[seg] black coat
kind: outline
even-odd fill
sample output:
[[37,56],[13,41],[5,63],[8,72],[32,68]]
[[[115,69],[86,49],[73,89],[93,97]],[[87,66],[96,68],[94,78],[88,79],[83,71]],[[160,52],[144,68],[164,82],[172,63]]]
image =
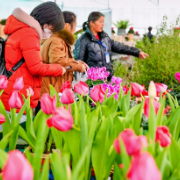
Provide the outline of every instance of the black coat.
[[77,60],[81,60],[87,63],[89,67],[101,67],[105,66],[108,72],[109,71],[111,73],[111,77],[112,76],[114,72],[113,69],[112,61],[111,59],[110,63],[106,63],[106,53],[107,51],[110,55],[110,59],[111,58],[112,52],[125,54],[132,55],[138,57],[140,52],[139,49],[138,49],[134,47],[130,47],[123,44],[115,41],[110,38],[105,32],[99,33],[100,41],[106,44],[107,48],[107,49],[100,44],[99,45],[98,41],[89,28],[87,28],[84,34],[76,41],[74,53],[74,58]]

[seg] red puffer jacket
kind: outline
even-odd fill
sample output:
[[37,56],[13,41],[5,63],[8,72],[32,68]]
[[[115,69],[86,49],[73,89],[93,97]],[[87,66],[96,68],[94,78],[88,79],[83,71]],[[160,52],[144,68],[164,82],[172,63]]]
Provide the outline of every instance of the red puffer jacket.
[[12,15],[7,19],[6,25],[4,31],[6,35],[9,35],[5,47],[5,55],[6,67],[9,71],[23,56],[26,62],[16,71],[14,73],[9,79],[8,86],[5,90],[1,97],[1,99],[5,106],[6,110],[11,110],[8,103],[10,95],[13,90],[13,86],[17,78],[23,76],[24,82],[24,87],[21,91],[22,95],[23,93],[27,98],[27,93],[26,89],[30,86],[34,90],[34,94],[31,98],[31,108],[36,108],[40,95],[42,80],[42,76],[61,76],[63,71],[61,65],[57,64],[43,64],[40,53],[40,43],[38,33],[35,29],[29,26],[24,23],[19,21]]

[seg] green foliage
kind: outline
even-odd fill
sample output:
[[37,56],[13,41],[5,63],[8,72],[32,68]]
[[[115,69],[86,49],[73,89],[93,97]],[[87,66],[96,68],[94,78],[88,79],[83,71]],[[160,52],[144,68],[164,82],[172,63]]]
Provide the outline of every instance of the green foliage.
[[2,19],[0,22],[1,25],[5,25],[6,23],[6,19]]
[[[136,47],[143,51],[147,53],[150,57],[143,60],[137,58],[136,57],[134,66],[131,71],[132,72],[124,72],[123,67],[122,65],[118,65],[118,66],[115,70],[115,75],[120,77],[124,80],[125,79],[129,82],[136,82],[140,84],[144,84],[147,87],[150,81],[152,80],[155,82],[160,82],[166,84],[170,87],[171,87],[178,82],[177,81],[174,76],[177,71],[179,71],[180,67],[180,50],[179,52],[180,44],[180,37],[177,36],[173,34],[172,27],[167,27],[167,22],[166,24],[167,19],[168,18],[164,17],[164,20],[160,27],[158,31],[157,38],[153,40],[153,44],[148,37],[146,37],[142,40],[141,41],[136,43]],[[128,79],[126,78],[128,75]]]
[[126,21],[120,20],[122,21],[117,21],[117,23],[112,23],[119,29],[126,29],[130,24],[129,25],[129,20],[124,20]]

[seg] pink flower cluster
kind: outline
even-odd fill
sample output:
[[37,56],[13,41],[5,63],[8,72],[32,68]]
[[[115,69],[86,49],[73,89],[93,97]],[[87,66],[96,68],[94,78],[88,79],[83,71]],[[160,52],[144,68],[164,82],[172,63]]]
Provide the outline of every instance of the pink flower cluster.
[[97,67],[95,68],[91,67],[91,68],[87,70],[88,79],[90,79],[94,81],[99,80],[105,80],[109,77],[110,73],[106,71],[106,67],[98,68]]
[[115,93],[114,99],[115,98],[117,101],[119,94],[120,85],[122,81],[122,79],[117,77],[113,76],[111,80],[111,83],[109,84],[106,83],[102,84],[102,87],[105,92],[108,88],[107,98],[108,97]]
[[178,72],[176,72],[175,74],[175,78],[179,81],[180,84],[180,73]]

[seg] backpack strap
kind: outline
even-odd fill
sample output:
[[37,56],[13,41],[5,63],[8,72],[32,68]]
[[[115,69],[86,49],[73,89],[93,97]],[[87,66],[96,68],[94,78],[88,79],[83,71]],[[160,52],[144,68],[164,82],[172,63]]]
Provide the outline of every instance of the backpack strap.
[[25,61],[24,57],[16,64],[8,71],[9,75],[9,78],[13,73],[14,75],[14,73]]

